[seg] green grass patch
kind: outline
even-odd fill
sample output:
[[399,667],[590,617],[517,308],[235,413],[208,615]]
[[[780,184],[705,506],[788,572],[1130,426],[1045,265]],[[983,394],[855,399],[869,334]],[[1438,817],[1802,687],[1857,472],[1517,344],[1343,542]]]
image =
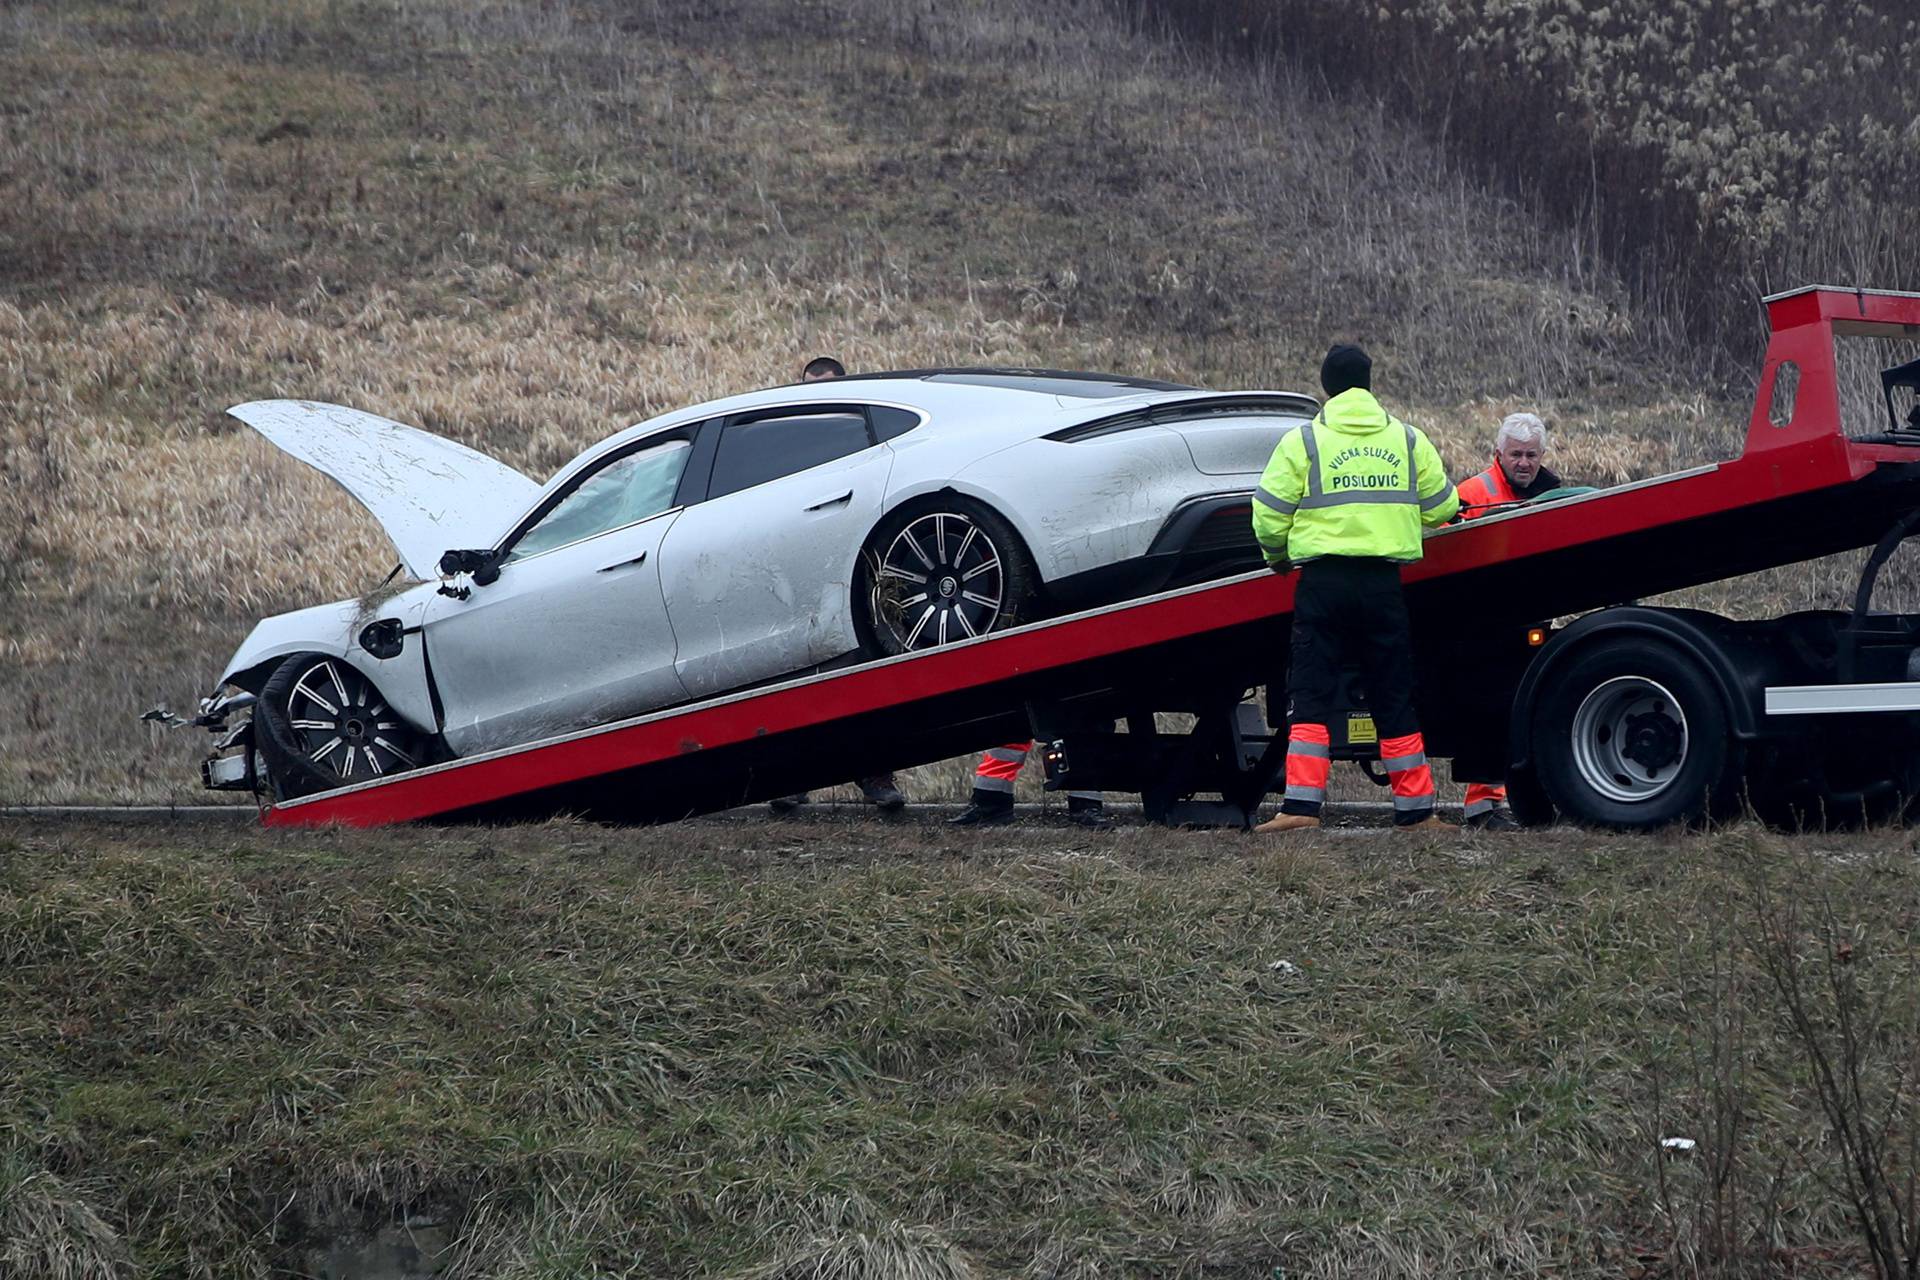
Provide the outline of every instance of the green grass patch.
[[[73,1235],[155,1274],[236,1274],[310,1265],[317,1248],[428,1214],[466,1274],[930,1274],[1404,1274],[1409,1265],[1618,1275],[1641,1255],[1733,1266],[1788,1248],[1851,1274],[1850,1226],[1820,1153],[1824,1125],[1747,941],[1767,894],[1842,902],[1851,927],[1883,941],[1876,976],[1915,944],[1911,856],[1882,837],[1857,837],[1811,857],[1746,833],[1684,842],[1580,837],[1413,845],[1380,831],[1278,855],[1244,837],[1133,831],[1098,838],[1016,830],[960,865],[923,850],[917,831],[844,830],[848,857],[830,870],[783,852],[795,827],[716,821],[634,833],[576,827],[274,835],[13,824],[0,885],[0,1133],[15,1187],[32,1184],[41,1253]],[[1661,1162],[1659,1136],[1710,1138],[1715,1097],[1743,1100],[1735,1166],[1770,1174],[1768,1208],[1703,1244],[1692,1216],[1699,1162]],[[1730,1035],[1740,1042],[1732,1064],[1702,1075],[1702,1053]]]

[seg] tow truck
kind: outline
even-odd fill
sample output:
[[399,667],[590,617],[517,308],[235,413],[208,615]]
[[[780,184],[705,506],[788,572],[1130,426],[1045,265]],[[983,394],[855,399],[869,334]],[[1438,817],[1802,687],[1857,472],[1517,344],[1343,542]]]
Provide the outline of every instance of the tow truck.
[[[1920,517],[1920,359],[1882,372],[1886,427],[1850,435],[1843,417],[1839,338],[1920,339],[1920,294],[1810,286],[1765,299],[1771,334],[1740,456],[1435,530],[1404,578],[1418,657],[1418,710],[1431,756],[1453,760],[1456,778],[1506,781],[1518,817],[1637,829],[1724,815],[1745,807],[1787,824],[1892,819],[1920,789],[1920,616],[1872,611],[1875,578]],[[924,651],[747,691],[261,807],[267,826],[533,819],[562,813],[609,821],[669,821],[1034,737],[1045,743],[1048,784],[1139,793],[1153,821],[1247,827],[1271,792],[1285,758],[1286,662],[1295,577],[1255,572],[1148,596]],[[1811,610],[1752,622],[1632,601],[1871,546],[1851,610]],[[1336,726],[1336,754],[1377,772],[1364,688],[1349,680],[1349,709]]]

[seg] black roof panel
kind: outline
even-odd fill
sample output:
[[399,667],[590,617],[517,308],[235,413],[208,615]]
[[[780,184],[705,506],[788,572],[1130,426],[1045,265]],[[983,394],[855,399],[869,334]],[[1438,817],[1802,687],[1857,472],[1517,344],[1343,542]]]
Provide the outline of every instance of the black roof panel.
[[959,367],[875,372],[851,375],[841,381],[904,379],[975,385],[1051,395],[1090,399],[1114,398],[1152,391],[1192,391],[1201,389],[1184,384],[1113,374],[1057,370],[1044,368]]

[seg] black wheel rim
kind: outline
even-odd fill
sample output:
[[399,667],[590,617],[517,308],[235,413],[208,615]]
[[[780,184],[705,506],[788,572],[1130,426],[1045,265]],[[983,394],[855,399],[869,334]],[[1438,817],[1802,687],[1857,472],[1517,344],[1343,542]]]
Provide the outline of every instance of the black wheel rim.
[[287,697],[286,714],[295,745],[312,766],[345,781],[360,781],[415,767],[421,762],[418,738],[383,701],[369,680],[348,664],[334,659],[322,659],[311,664],[293,683]]
[[1003,620],[1006,589],[1005,567],[1001,549],[977,522],[964,514],[938,511],[913,519],[881,550],[874,571],[871,613],[877,627],[887,632],[895,649],[910,652],[989,633]]

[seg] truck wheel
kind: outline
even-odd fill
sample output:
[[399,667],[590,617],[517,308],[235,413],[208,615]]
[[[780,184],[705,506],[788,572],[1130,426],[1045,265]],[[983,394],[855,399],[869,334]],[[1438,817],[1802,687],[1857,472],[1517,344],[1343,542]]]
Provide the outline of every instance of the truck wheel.
[[956,494],[944,494],[890,513],[875,530],[864,549],[854,588],[854,614],[864,645],[878,657],[918,651],[1004,629],[1030,619],[1039,578],[1017,533],[989,507]]
[[255,713],[257,737],[272,794],[281,801],[413,769],[428,760],[428,741],[390,709],[371,681],[344,660],[324,654],[302,652],[285,659],[269,677],[262,690]]
[[1534,741],[1541,785],[1559,811],[1578,823],[1620,829],[1645,829],[1725,814],[1737,800],[1743,752],[1729,737],[1729,717],[1717,687],[1699,664],[1668,645],[1624,637],[1601,642],[1571,656],[1566,665],[1548,676],[1534,716]]

